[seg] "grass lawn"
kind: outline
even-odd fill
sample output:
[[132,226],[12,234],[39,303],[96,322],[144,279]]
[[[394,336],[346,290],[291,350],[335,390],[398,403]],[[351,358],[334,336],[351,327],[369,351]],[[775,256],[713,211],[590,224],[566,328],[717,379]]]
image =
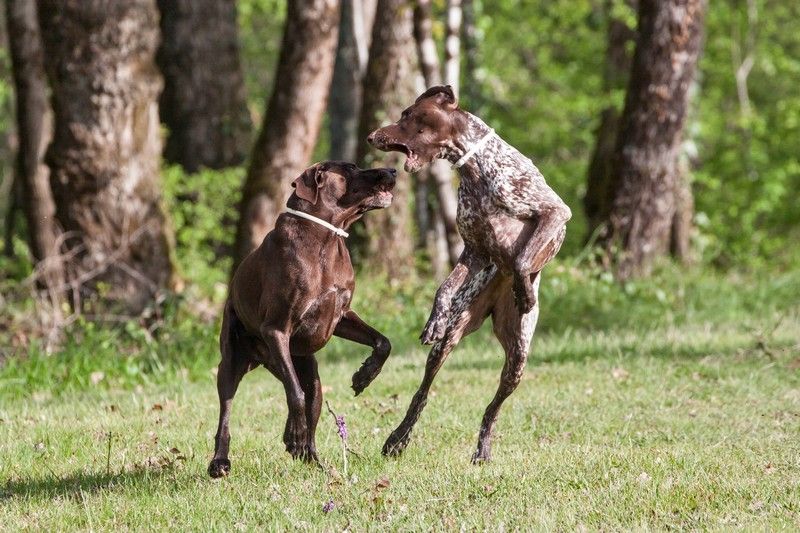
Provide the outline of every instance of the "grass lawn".
[[[411,341],[426,313],[430,287],[413,291],[413,312],[402,313],[407,300],[377,297],[381,289],[366,286],[357,308],[369,308],[397,347],[378,380],[357,399],[349,391],[350,378],[367,351],[338,339],[319,356],[326,399],[347,419],[350,445],[360,456],[350,456],[345,476],[340,439],[331,415],[324,411],[316,439],[327,472],[291,460],[280,442],[286,411],[282,388],[264,369],[247,375],[234,402],[230,478],[212,481],[205,473],[216,427],[217,405],[212,369],[215,364],[214,325],[201,326],[193,343],[177,335],[148,342],[137,340],[135,332],[108,340],[96,332],[68,342],[64,353],[49,357],[33,354],[26,361],[7,363],[0,374],[0,527],[12,530],[207,529],[475,529],[597,530],[642,529],[800,529],[800,316],[796,302],[800,275],[753,276],[746,284],[736,277],[662,280],[655,291],[571,280],[557,274],[543,288],[543,316],[524,380],[501,411],[490,465],[474,466],[469,463],[484,407],[494,394],[503,360],[488,327],[464,341],[444,367],[406,453],[397,460],[380,456],[381,443],[400,420],[422,374],[426,352]],[[125,372],[141,357],[149,358],[148,372]],[[324,514],[323,505],[331,499],[335,508]]]

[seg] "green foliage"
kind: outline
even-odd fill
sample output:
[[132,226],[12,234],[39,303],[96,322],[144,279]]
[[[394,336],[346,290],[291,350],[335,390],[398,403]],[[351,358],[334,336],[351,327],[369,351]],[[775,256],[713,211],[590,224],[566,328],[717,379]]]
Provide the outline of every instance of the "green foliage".
[[233,244],[241,186],[244,180],[244,170],[240,167],[223,170],[204,170],[188,176],[179,166],[171,166],[163,169],[164,184],[167,209],[174,225],[178,260],[182,275],[196,284],[207,294],[218,290],[215,285],[221,283],[226,284],[232,263],[230,251]]
[[[800,128],[800,3],[786,0],[756,0],[755,65],[748,81],[752,113],[743,116],[738,101],[733,60],[734,42],[744,42],[747,29],[747,2],[727,0],[711,3],[708,12],[705,51],[700,64],[699,87],[686,135],[698,152],[693,161],[694,188],[703,258],[723,266],[774,261],[783,249],[799,239],[800,210],[791,193],[800,187],[800,155],[797,150]],[[578,251],[584,232],[580,199],[585,190],[586,172],[600,110],[608,103],[601,93],[607,13],[602,2],[565,0],[521,2],[517,0],[483,0],[480,21],[482,66],[479,72],[484,100],[482,115],[508,140],[534,159],[550,182],[572,207],[574,216],[564,248],[566,253]],[[613,2],[613,13],[634,25],[634,13],[620,0]],[[623,94],[612,94],[612,99],[621,105]]]

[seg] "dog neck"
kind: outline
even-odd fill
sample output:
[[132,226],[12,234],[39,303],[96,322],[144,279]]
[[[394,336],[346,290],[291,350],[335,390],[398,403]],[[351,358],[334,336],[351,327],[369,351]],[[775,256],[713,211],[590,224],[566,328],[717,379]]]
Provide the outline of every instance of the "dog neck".
[[350,235],[342,229],[322,219],[301,211],[298,211],[287,207],[286,212],[288,213],[310,221],[322,226],[328,229],[337,235],[346,238]]
[[459,115],[456,119],[458,123],[457,132],[443,148],[439,157],[447,160],[455,166],[460,166],[466,163],[472,158],[480,155],[481,150],[485,149],[488,140],[493,136],[494,130],[479,118],[466,111],[458,110]]

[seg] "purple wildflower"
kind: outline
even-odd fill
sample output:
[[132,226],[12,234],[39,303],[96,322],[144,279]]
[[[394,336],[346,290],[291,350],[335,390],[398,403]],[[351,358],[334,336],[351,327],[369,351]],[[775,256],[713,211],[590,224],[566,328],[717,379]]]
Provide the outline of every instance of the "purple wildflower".
[[348,434],[344,416],[335,416],[339,436],[343,441],[347,439]]
[[335,502],[331,499],[330,499],[323,505],[322,509],[323,513],[328,513],[332,511],[335,507]]

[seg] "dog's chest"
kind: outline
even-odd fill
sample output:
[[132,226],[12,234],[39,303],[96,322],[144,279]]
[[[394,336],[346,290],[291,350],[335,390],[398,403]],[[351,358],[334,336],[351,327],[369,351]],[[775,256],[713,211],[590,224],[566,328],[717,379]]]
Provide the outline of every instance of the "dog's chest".
[[336,326],[341,319],[343,313],[349,308],[352,298],[352,289],[338,284],[328,286],[317,296],[310,300],[301,317],[300,326],[294,333],[294,337],[305,340],[310,345],[317,349],[326,343],[331,337]]
[[483,179],[462,179],[458,192],[458,203],[457,222],[460,233],[465,242],[477,251],[490,257],[498,263],[504,263],[515,243],[516,238],[520,233],[523,223],[515,217],[506,204],[515,186],[507,177],[494,175],[493,180]]

